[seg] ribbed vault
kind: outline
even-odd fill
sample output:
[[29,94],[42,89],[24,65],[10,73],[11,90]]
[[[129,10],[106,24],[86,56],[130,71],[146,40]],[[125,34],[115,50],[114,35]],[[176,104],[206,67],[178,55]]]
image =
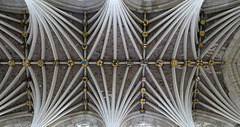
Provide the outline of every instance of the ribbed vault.
[[[0,0],[0,39],[0,68],[1,72],[0,79],[0,122],[2,126],[12,126],[6,121],[13,120],[12,127],[21,124],[17,119],[25,120],[24,124],[31,124],[31,127],[62,126],[75,126],[82,124],[88,124],[92,126],[103,126],[110,127],[152,125],[152,126],[187,127],[221,126],[225,127],[240,124],[240,102],[239,98],[240,66],[240,33],[240,2],[229,0],[216,1],[192,0],[185,1],[179,0],[148,1],[126,0],[96,0],[92,1],[84,0],[75,1],[57,0],[53,1],[35,0],[23,0],[15,4],[5,0]],[[205,121],[204,117],[209,117],[209,121]]]

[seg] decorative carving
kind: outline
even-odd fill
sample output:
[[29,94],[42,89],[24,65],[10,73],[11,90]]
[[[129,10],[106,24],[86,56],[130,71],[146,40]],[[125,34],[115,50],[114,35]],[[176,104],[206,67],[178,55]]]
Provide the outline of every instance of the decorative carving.
[[45,64],[43,60],[38,60],[38,66],[43,66]]
[[142,77],[141,80],[141,82],[146,82],[146,77]]
[[83,59],[81,62],[81,64],[83,67],[87,67],[88,65],[88,60],[87,59]]
[[30,66],[30,61],[26,59],[27,60],[23,60],[22,63],[23,66],[26,67]]
[[212,65],[210,66],[214,65],[214,60],[210,60],[209,63],[209,65]]
[[27,14],[27,12],[28,11],[24,10],[20,13],[25,14]]
[[24,19],[22,19],[21,22],[22,25],[28,25],[28,21]]
[[200,23],[201,25],[205,25],[206,21],[207,20],[201,19]]
[[143,49],[145,49],[149,46],[148,45],[147,43],[143,43],[142,46]]
[[193,99],[194,104],[198,104],[199,102],[199,100],[195,98],[194,101]]
[[144,93],[142,94],[146,93],[146,89],[145,88],[141,88],[141,93]]
[[144,59],[140,61],[142,67],[144,67],[148,64],[148,60],[146,59]]
[[194,91],[195,94],[198,94],[200,92],[199,89],[196,88]]
[[171,64],[173,67],[178,65],[178,61],[177,60],[173,60],[172,59]]
[[97,62],[97,66],[102,67],[103,65],[103,60],[98,60]]
[[143,26],[147,26],[149,23],[150,22],[146,19],[145,19],[143,21],[142,20]]
[[82,49],[85,50],[89,49],[88,48],[88,47],[87,43],[83,43],[82,45]]
[[12,59],[11,58],[8,62],[8,65],[12,67],[15,66],[15,61]]
[[130,67],[134,64],[133,63],[130,58],[129,60],[128,58],[127,62],[127,66]]
[[86,20],[82,20],[82,22],[83,26],[87,26],[88,24]]
[[191,63],[191,61],[189,60],[185,60],[184,63],[185,66],[189,66]]
[[53,63],[53,65],[58,66],[60,64],[59,60],[54,60]]
[[144,38],[148,37],[148,32],[146,31],[145,30],[142,34],[142,35]]
[[23,48],[29,48],[29,44],[25,43],[24,43],[20,46]]
[[156,66],[161,67],[163,66],[163,60],[161,59],[159,59],[155,62]]
[[203,60],[200,59],[196,61],[196,65],[199,66],[203,66]]
[[199,34],[202,38],[205,34],[205,31],[200,31]]
[[74,65],[74,61],[72,60],[68,60],[67,63],[68,66],[71,67]]
[[140,113],[145,113],[145,109],[140,109],[140,111],[139,109]]
[[88,113],[88,110],[84,110],[83,113],[86,114]]
[[200,77],[198,76],[196,76],[195,79],[196,82],[199,82],[200,81]]
[[86,11],[83,11],[84,14],[88,14],[88,11],[84,10]]
[[27,31],[23,31],[22,33],[22,37],[27,38],[28,36],[28,35]]
[[112,62],[112,66],[115,67],[117,67],[119,65],[119,61],[117,60],[113,60]]
[[227,64],[225,63],[227,62],[223,60],[221,63],[223,65]]
[[88,34],[87,32],[82,32],[83,37],[86,38],[87,38]]
[[147,103],[146,102],[146,99],[142,98],[141,100],[140,98],[140,103],[143,104]]
[[83,102],[84,105],[87,105],[88,103],[87,99],[86,101],[85,99]]
[[199,47],[197,48],[203,48],[204,44],[201,42],[200,43],[199,42],[197,46]]
[[30,94],[31,92],[31,90],[27,88],[25,92],[26,94]]
[[87,77],[83,77],[82,80],[85,84],[86,83],[88,82],[88,78]]
[[88,89],[87,91],[87,88],[84,88],[83,91],[85,93],[87,93]]
[[32,105],[32,101],[30,100],[29,99],[26,103],[27,106],[31,106]]

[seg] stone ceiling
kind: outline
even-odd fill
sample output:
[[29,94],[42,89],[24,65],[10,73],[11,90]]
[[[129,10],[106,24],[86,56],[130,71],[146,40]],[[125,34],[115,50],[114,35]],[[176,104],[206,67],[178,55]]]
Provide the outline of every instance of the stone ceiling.
[[[31,127],[54,126],[74,126],[84,120],[97,126],[127,126],[137,124],[131,121],[142,119],[155,125],[168,126],[194,127],[194,121],[200,126],[210,126],[211,121],[223,121],[222,124],[211,123],[222,127],[231,126],[240,123],[239,118],[240,108],[239,91],[240,73],[239,68],[240,54],[239,49],[240,45],[239,40],[239,9],[240,1],[228,0],[213,0],[199,1],[195,0],[185,1],[179,0],[171,1],[167,0],[163,1],[109,0],[84,0],[72,1],[58,0],[54,1],[30,0],[0,0],[0,73],[0,105],[0,125],[9,126],[9,120],[13,121],[12,126],[31,123]],[[210,113],[209,120],[201,121],[206,112]],[[18,119],[28,119],[23,123]],[[193,119],[195,113],[201,114]],[[12,114],[17,114],[14,118]],[[102,60],[103,65],[99,64]]]

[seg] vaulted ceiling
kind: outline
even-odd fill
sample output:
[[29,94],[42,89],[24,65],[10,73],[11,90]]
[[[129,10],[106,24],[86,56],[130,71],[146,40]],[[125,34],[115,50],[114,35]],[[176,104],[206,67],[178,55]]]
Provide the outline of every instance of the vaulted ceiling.
[[240,28],[240,0],[230,0],[161,0],[59,0],[0,0],[0,105],[0,126],[6,127],[11,126],[24,126],[39,127],[52,126],[63,127],[86,126],[127,127],[131,126],[192,127],[206,127],[210,126],[231,127],[240,125]]

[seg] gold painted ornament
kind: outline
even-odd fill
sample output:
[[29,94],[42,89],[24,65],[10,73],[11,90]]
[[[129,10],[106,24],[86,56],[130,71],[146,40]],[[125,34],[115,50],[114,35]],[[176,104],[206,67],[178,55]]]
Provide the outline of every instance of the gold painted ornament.
[[144,93],[142,94],[146,93],[146,89],[145,88],[141,88],[141,93]]
[[145,30],[142,34],[142,35],[144,38],[148,37],[148,32],[146,31]]
[[199,89],[196,88],[194,91],[195,94],[198,94],[200,92]]
[[88,113],[88,110],[84,110],[83,113],[86,114]]
[[199,66],[203,66],[203,60],[199,59],[196,61],[196,65]]
[[83,67],[87,67],[88,65],[88,60],[87,59],[83,59],[81,62],[81,64]]
[[12,67],[15,66],[15,61],[12,59],[11,58],[8,62],[8,65]]
[[87,32],[82,32],[83,37],[86,38],[87,38],[88,34]]
[[67,63],[68,66],[71,67],[74,65],[74,61],[72,60],[68,60]]
[[27,38],[28,36],[28,35],[27,31],[23,31],[22,33],[22,37]]
[[173,60],[172,59],[171,64],[173,67],[178,65],[178,61],[177,60]]
[[162,59],[158,59],[155,63],[156,66],[161,67],[163,66],[163,60]]
[[22,25],[28,25],[28,21],[24,19],[22,19],[21,22]]
[[139,109],[140,113],[145,113],[145,109],[140,109],[140,111]]
[[88,89],[87,91],[87,88],[84,88],[83,91],[85,93],[87,93]]
[[209,63],[210,66],[213,66],[214,64],[214,60],[210,60]]
[[112,62],[112,66],[115,67],[117,67],[119,65],[119,61],[117,60],[113,60]]
[[23,66],[26,67],[30,66],[30,61],[26,59],[27,60],[23,60],[22,63]]
[[38,60],[38,66],[40,66],[40,67],[44,65],[46,63],[42,60]]
[[27,14],[27,12],[28,11],[24,10],[20,13],[25,14]]
[[195,98],[194,101],[193,99],[194,104],[198,104],[199,102],[199,100]]
[[24,43],[20,46],[23,48],[29,48],[29,45],[26,43]]
[[145,18],[142,22],[144,27],[145,26],[146,27],[149,23],[150,22],[146,19]]
[[83,43],[82,45],[82,49],[85,50],[89,49],[88,48],[88,47],[87,43]]
[[86,83],[88,82],[88,78],[87,77],[83,77],[82,80],[85,84]]
[[191,63],[191,61],[189,60],[185,60],[184,63],[185,66],[189,66]]
[[103,60],[98,60],[97,62],[97,66],[102,67],[103,65]]
[[53,65],[58,66],[60,64],[59,60],[54,60],[53,63]]
[[226,61],[222,61],[221,64],[224,65],[226,64]]
[[199,34],[202,38],[205,34],[205,31],[200,31]]
[[146,99],[142,98],[141,100],[140,98],[140,103],[143,104],[147,103],[146,102]]
[[27,88],[25,92],[26,94],[30,94],[31,92],[31,90]]
[[203,48],[204,44],[201,42],[199,43],[198,44],[198,48]]
[[206,21],[207,20],[202,19],[200,22],[201,25],[205,25]]
[[31,106],[32,105],[32,101],[30,100],[29,99],[26,103],[27,106]]
[[193,112],[196,112],[197,110],[198,109],[193,109]]
[[83,11],[84,14],[88,14],[88,11],[84,10],[86,11]]

